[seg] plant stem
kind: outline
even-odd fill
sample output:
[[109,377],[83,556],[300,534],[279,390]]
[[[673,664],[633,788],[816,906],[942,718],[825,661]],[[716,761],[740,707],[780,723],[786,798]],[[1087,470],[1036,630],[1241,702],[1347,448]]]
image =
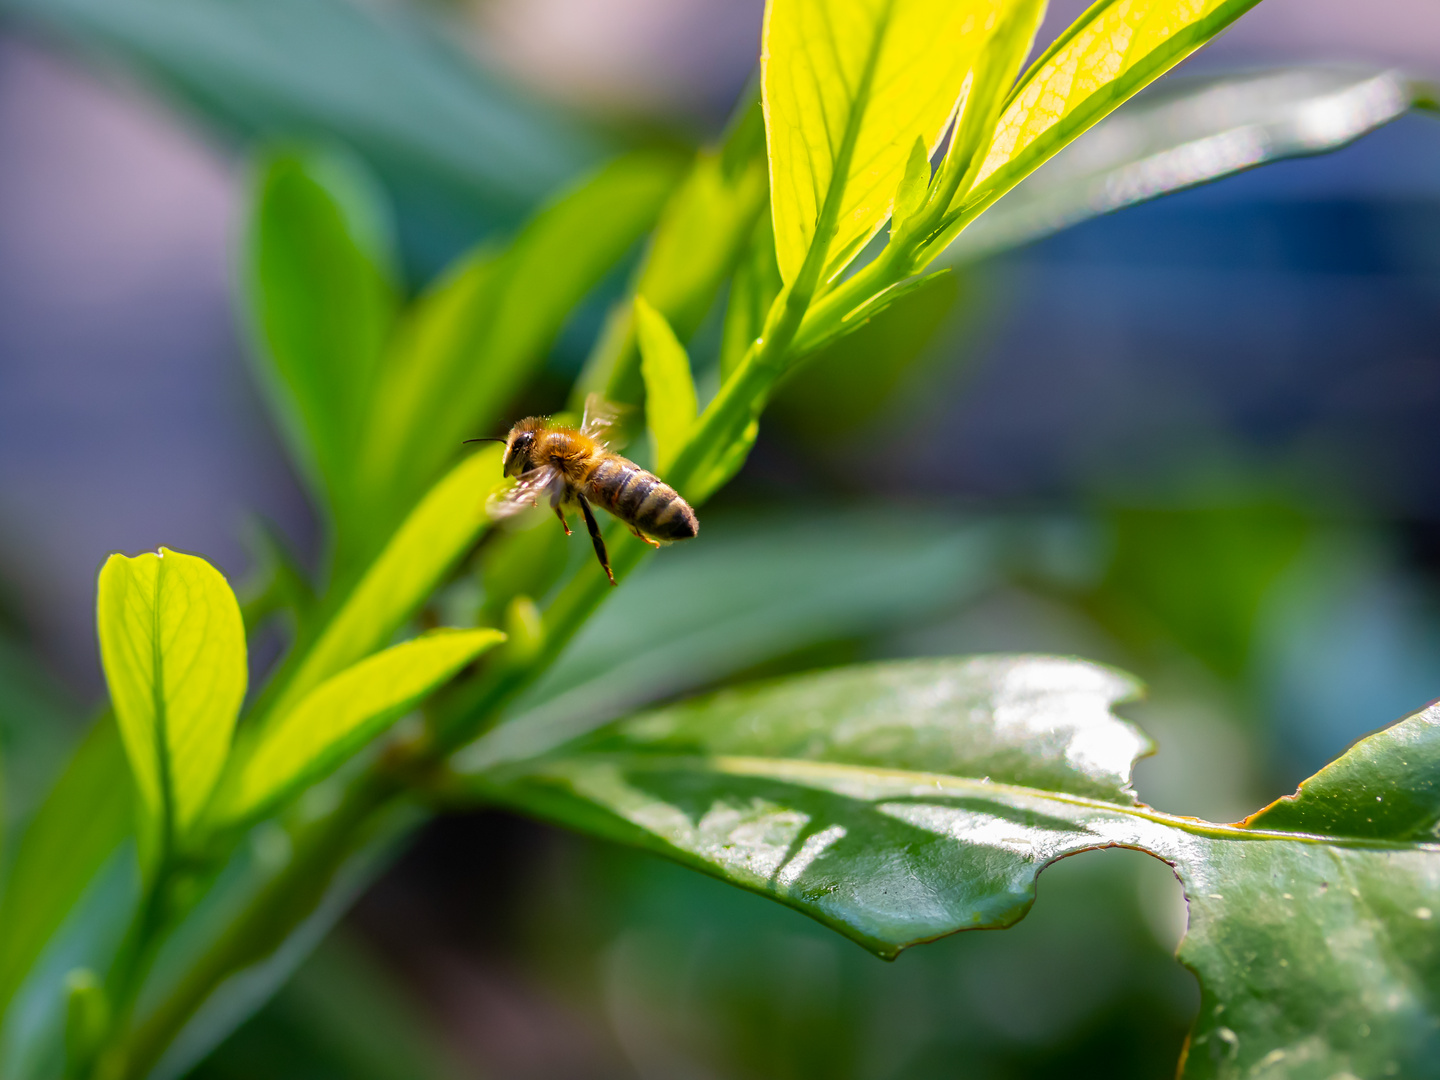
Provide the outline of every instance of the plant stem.
[[379,812],[404,791],[395,775],[374,770],[360,778],[331,813],[308,829],[296,843],[289,862],[251,901],[241,914],[188,970],[166,999],[112,1051],[117,1080],[139,1080],[150,1072],[191,1017],[228,976],[270,955],[317,906],[335,877]]

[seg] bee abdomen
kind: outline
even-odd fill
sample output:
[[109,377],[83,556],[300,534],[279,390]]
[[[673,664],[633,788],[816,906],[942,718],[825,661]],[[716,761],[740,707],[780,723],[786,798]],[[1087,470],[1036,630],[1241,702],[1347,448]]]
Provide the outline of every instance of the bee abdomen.
[[679,540],[694,537],[698,532],[698,522],[692,509],[677,492],[654,475],[628,461],[610,459],[600,464],[590,478],[589,486],[596,501],[618,517],[657,540]]

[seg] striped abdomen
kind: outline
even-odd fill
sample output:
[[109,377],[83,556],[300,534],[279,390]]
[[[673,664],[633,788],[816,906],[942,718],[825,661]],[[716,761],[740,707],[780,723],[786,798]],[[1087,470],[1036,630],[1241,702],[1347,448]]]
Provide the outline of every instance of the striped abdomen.
[[583,493],[588,499],[654,539],[668,541],[692,538],[698,533],[698,522],[692,509],[676,491],[657,477],[625,458],[607,453],[584,483]]

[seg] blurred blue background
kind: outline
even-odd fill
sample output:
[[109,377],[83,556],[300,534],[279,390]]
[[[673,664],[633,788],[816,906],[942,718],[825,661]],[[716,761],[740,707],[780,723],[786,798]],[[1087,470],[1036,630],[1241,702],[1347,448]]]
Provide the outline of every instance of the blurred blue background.
[[[1151,700],[1131,711],[1162,747],[1139,774],[1140,795],[1164,809],[1230,820],[1283,793],[1358,736],[1440,697],[1440,123],[1408,116],[1330,156],[1282,163],[1107,217],[962,271],[951,293],[840,359],[891,372],[883,402],[801,379],[779,404],[749,467],[708,514],[821,517],[838,506],[878,518],[936,508],[974,518],[1038,514],[1054,524],[1056,574],[1003,573],[950,607],[788,657],[781,667],[818,666],[854,657],[1003,650],[1075,652],[1130,667],[1152,684]],[[209,1076],[766,1077],[1169,1076],[1198,994],[1169,955],[1183,927],[1183,901],[1164,867],[1136,853],[1105,852],[1047,870],[1034,915],[1014,931],[949,939],[885,966],[793,914],[668,865],[494,814],[438,821],[281,995],[201,1068]],[[234,302],[235,239],[245,206],[247,115],[187,99],[88,23],[85,3],[0,3],[0,596],[9,683],[0,703],[34,742],[56,748],[101,687],[92,634],[93,574],[107,552],[168,546],[204,552],[236,579],[247,570],[246,523],[257,514],[312,551],[316,526],[254,386]],[[415,280],[621,143],[713,134],[752,72],[762,5],[756,0],[479,0],[365,8],[398,36],[417,19],[456,71],[502,85],[512,107],[488,129],[514,152],[473,165],[496,176],[479,197],[461,180],[464,124],[421,173],[386,172]],[[1267,0],[1181,74],[1320,60],[1396,65],[1432,78],[1440,67],[1440,9],[1425,1]],[[594,327],[582,317],[556,348],[555,373],[573,370]],[[1082,5],[1059,3],[1046,26],[1051,34]],[[447,100],[442,70],[429,68],[436,110]],[[384,86],[389,68],[357,73]]]

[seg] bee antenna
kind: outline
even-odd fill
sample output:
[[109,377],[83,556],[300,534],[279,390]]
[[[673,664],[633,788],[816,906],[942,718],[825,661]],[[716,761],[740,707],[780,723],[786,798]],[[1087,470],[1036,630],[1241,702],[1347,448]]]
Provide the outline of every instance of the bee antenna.
[[484,438],[475,438],[463,440],[463,443],[472,443],[491,442],[504,443],[508,441],[504,438],[486,437]]

